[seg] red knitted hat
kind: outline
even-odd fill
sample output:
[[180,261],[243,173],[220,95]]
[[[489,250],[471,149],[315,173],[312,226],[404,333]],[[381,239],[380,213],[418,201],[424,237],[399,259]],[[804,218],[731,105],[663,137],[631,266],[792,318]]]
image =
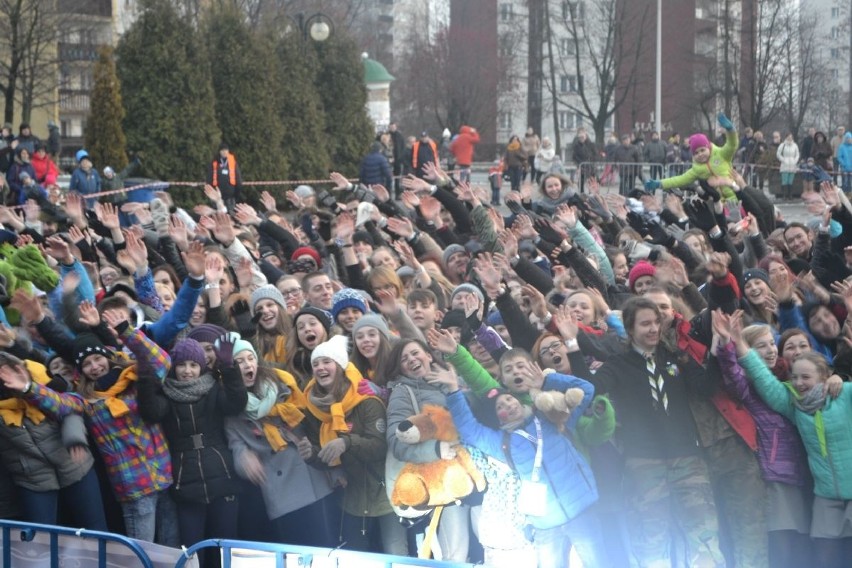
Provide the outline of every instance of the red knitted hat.
[[642,276],[656,276],[656,270],[655,266],[644,260],[637,263],[630,271],[628,277],[629,289],[633,292],[635,282]]
[[294,261],[298,259],[302,256],[307,255],[314,259],[314,260],[318,268],[321,266],[321,258],[317,250],[312,247],[304,246],[296,249],[291,256],[291,260]]

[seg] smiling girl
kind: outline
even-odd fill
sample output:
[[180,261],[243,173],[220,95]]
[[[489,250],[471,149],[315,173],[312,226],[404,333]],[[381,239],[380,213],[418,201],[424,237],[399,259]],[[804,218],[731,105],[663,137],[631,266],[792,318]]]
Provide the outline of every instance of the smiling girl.
[[[405,529],[399,522],[390,505],[384,486],[384,463],[387,447],[385,439],[386,418],[384,405],[377,397],[359,394],[358,385],[363,377],[349,361],[348,340],[345,336],[336,336],[315,348],[311,355],[314,377],[305,389],[308,413],[304,422],[308,443],[299,446],[303,458],[313,466],[323,469],[339,467],[345,475],[339,541],[347,543],[347,548],[363,551],[383,551],[390,554],[406,555],[408,551]],[[375,534],[381,534],[382,547],[378,550],[370,545]]]
[[331,315],[324,310],[310,306],[305,306],[293,317],[293,324],[295,332],[290,334],[286,347],[287,354],[286,369],[293,374],[301,388],[306,385],[312,374],[310,355],[314,348],[328,339],[332,321]]

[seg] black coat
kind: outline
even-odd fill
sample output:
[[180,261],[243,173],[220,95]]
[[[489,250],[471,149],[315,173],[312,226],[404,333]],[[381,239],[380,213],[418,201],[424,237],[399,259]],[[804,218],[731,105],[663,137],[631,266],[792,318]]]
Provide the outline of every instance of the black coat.
[[224,368],[222,372],[222,380],[216,382],[208,393],[195,403],[178,403],[166,397],[161,384],[149,377],[140,377],[137,392],[140,413],[145,421],[161,423],[171,454],[173,479],[172,495],[178,502],[209,503],[219,497],[233,495],[238,492],[237,479],[224,428],[225,416],[237,416],[244,410],[247,402],[247,392],[239,372],[233,368]]

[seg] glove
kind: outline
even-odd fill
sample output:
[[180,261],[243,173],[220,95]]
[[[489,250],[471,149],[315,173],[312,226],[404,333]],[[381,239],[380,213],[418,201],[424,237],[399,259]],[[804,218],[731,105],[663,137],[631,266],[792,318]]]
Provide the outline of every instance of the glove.
[[628,256],[629,260],[634,261],[645,259],[647,259],[653,250],[649,245],[628,239],[622,247],[622,249]]
[[335,212],[337,208],[336,200],[332,194],[325,189],[321,189],[317,191],[317,202],[327,209],[332,210],[330,211]]
[[658,245],[662,245],[669,248],[675,244],[675,238],[670,234],[667,231],[661,224],[654,222],[650,222],[646,225],[648,232],[648,236],[650,236],[650,243]]
[[630,226],[644,237],[648,233],[647,224],[643,216],[633,211],[629,211],[627,215],[627,221]]
[[608,221],[612,219],[612,213],[605,208],[600,198],[595,195],[591,195],[586,202],[588,209],[603,220]]
[[715,203],[720,201],[721,195],[717,189],[710,186],[707,182],[703,180],[699,180],[699,195],[704,199],[708,198],[712,199]]
[[236,324],[242,338],[249,338],[254,336],[256,332],[256,327],[252,320],[249,306],[247,301],[243,300],[238,300],[232,305],[230,312]]
[[717,225],[715,214],[705,201],[697,200],[686,201],[684,205],[685,211],[690,219],[690,222],[696,227],[706,232],[708,232]]
[[649,179],[644,182],[644,186],[647,191],[653,191],[661,187],[661,181],[654,179]]
[[370,381],[366,379],[361,379],[357,386],[357,391],[359,395],[366,396],[374,396],[381,397],[382,395],[381,388],[376,385]]
[[730,131],[734,130],[734,125],[728,117],[724,113],[720,112],[717,117],[718,122],[725,130]]
[[558,229],[549,221],[542,218],[535,219],[534,225],[538,232],[541,239],[557,245],[567,238],[566,234]]
[[226,367],[233,366],[233,352],[235,344],[241,338],[240,335],[234,332],[230,332],[223,335],[214,342],[214,348],[217,360],[220,365]]

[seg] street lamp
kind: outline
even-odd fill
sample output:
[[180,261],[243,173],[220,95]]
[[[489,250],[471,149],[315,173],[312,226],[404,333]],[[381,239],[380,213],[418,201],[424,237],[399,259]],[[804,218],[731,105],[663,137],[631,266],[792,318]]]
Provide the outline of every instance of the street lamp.
[[309,38],[316,42],[324,42],[333,34],[334,26],[332,20],[325,14],[318,12],[306,17],[303,13],[297,14],[291,18],[299,29],[303,43],[303,48],[306,46]]

